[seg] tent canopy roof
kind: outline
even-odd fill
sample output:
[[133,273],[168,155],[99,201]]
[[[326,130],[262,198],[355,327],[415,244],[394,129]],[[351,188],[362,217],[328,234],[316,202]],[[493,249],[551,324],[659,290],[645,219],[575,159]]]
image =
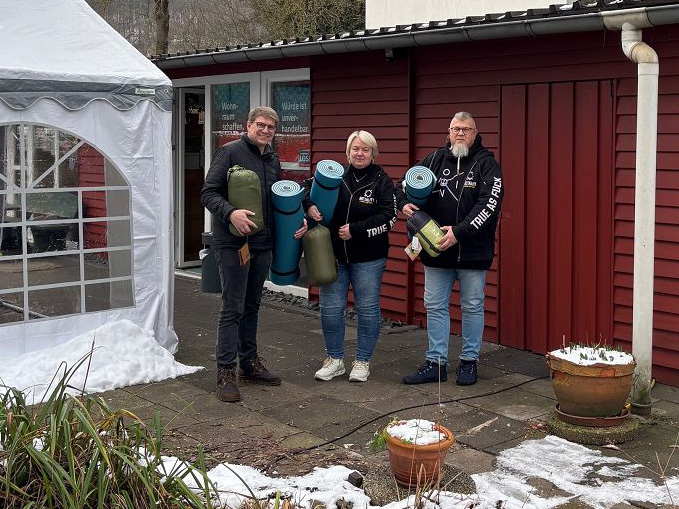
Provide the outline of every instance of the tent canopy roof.
[[40,98],[49,97],[57,100],[70,109],[78,109],[94,99],[105,99],[119,109],[128,109],[141,100],[149,99],[163,107],[161,102],[166,101],[165,93],[170,93],[171,82],[162,72],[112,28],[83,0],[0,0],[0,48],[0,99],[16,110],[27,108]]

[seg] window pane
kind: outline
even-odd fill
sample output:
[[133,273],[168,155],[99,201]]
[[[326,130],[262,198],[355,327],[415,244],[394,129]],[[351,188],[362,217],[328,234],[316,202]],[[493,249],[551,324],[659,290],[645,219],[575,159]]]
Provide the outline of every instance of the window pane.
[[132,280],[126,280],[124,281],[117,281],[102,283],[89,284],[85,286],[85,304],[87,312],[128,307],[134,306],[132,286]]
[[11,227],[0,225],[0,253],[4,256],[11,256],[23,254],[22,229],[21,227]]
[[28,259],[28,282],[29,286],[33,286],[80,281],[80,270],[79,255],[65,255]]
[[49,317],[69,315],[81,312],[80,300],[80,286],[63,286],[63,287],[52,289],[29,291],[28,296],[29,313],[34,313],[38,316],[31,314],[30,319],[39,318],[43,315]]
[[55,129],[50,127],[37,125],[32,125],[27,127],[32,131],[32,136],[27,136],[26,142],[27,154],[26,166],[28,182],[29,185],[44,175],[44,179],[40,182],[43,187],[55,187],[55,176],[53,171],[49,171],[53,166],[57,159],[57,134]]
[[[128,183],[113,163],[79,137],[50,126],[18,123],[0,126],[0,292],[8,292],[0,294],[0,323],[22,322],[26,306],[28,319],[84,313],[81,302],[84,297],[81,282],[99,279],[132,278],[131,219],[108,220],[112,217],[131,217],[131,196]],[[106,296],[90,303],[93,310],[133,305],[133,289],[131,281],[118,282],[106,282],[105,286],[92,286],[88,300],[99,294]],[[78,250],[85,247],[105,249],[123,247],[119,250],[80,254]],[[116,187],[122,188],[94,192],[93,187],[105,188]],[[97,222],[84,222],[83,211],[86,218]],[[39,286],[58,286],[39,290]]]
[[128,190],[108,190],[106,191],[93,191],[83,192],[83,217],[90,218],[118,216],[130,216],[130,194]]
[[27,228],[28,231],[27,238],[30,253],[37,253],[57,251],[66,251],[78,249],[79,243],[78,224],[59,224],[38,225],[34,225]]
[[132,275],[132,254],[131,250],[123,250],[119,251],[90,253],[85,253],[84,274],[85,280],[91,280],[130,276]]
[[250,85],[249,82],[212,85],[212,144],[211,151],[213,152],[225,143],[239,138],[241,134],[245,131],[247,119],[250,107]]
[[20,167],[21,163],[20,150],[19,129],[19,125],[5,125],[0,127],[0,190],[5,190],[9,188],[7,182],[13,183],[18,187],[20,184]]
[[77,192],[43,192],[39,193],[26,193],[26,200],[27,219],[37,221],[59,219],[76,219],[78,216],[78,196]]
[[7,294],[0,294],[0,324],[24,321],[23,320],[23,293],[11,293]]
[[113,221],[106,221],[88,222],[83,225],[84,245],[84,249],[93,249],[109,247],[116,247],[131,246],[130,220],[115,220]]
[[0,290],[5,290],[17,288],[19,289],[23,287],[23,262],[21,259],[13,260],[3,260],[0,257]]
[[274,141],[274,146],[280,157],[282,172],[281,178],[299,181],[310,177],[310,81],[289,81],[287,82],[275,82],[271,84],[272,106],[279,116],[280,120]]
[[16,193],[4,193],[0,192],[0,224],[16,223],[22,220],[21,195]]

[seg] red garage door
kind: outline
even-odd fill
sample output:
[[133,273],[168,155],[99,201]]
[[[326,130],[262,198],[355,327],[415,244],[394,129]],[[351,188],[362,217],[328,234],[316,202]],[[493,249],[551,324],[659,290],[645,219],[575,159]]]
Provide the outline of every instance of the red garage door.
[[506,186],[500,242],[500,344],[542,353],[558,347],[562,343],[612,341],[613,172],[612,165],[613,115],[613,84],[609,80],[508,86],[502,89],[501,118],[501,164]]

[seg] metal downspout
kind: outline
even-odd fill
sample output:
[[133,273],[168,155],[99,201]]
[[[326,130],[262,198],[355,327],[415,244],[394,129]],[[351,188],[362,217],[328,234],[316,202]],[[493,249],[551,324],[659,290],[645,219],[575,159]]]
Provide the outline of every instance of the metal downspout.
[[659,60],[655,51],[642,40],[642,28],[652,26],[646,16],[623,17],[615,17],[615,28],[620,29],[623,53],[632,61],[638,64],[637,119],[635,197],[634,250],[632,352],[637,362],[631,396],[632,410],[636,413],[646,415],[651,412],[651,384],[653,328],[655,216],[657,125]]

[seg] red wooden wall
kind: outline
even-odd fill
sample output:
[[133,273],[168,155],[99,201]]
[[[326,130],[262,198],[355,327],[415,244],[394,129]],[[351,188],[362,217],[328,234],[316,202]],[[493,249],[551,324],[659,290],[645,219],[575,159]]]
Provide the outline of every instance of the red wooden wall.
[[[332,157],[343,160],[344,140],[352,129],[365,128],[376,134],[382,152],[379,160],[394,179],[445,140],[447,125],[455,111],[466,110],[475,115],[485,146],[494,151],[504,170],[506,200],[500,221],[496,261],[488,276],[485,339],[542,353],[565,342],[614,342],[631,349],[631,302],[636,66],[622,55],[618,33],[597,32],[574,37],[554,36],[534,40],[520,39],[417,48],[388,63],[381,52],[314,57],[311,61],[312,91],[312,161]],[[658,169],[658,240],[656,251],[655,377],[679,384],[679,344],[673,340],[679,330],[679,245],[679,121],[679,29],[665,28],[644,31],[644,38],[660,53],[661,69],[660,127]],[[385,315],[426,325],[426,315],[422,301],[424,277],[421,265],[408,263],[401,249],[405,243],[404,222],[400,220],[391,236],[392,248],[385,278],[383,308]],[[461,323],[456,293],[451,301],[452,331],[459,333]]]
[[[312,162],[330,157],[344,163],[345,140],[351,131],[362,127],[377,137],[381,154],[378,161],[395,180],[427,153],[444,143],[450,116],[465,109],[475,115],[485,146],[494,151],[503,169],[506,194],[498,231],[497,258],[488,278],[485,339],[541,353],[558,345],[563,337],[568,341],[609,341],[631,349],[632,275],[636,109],[636,65],[625,58],[620,47],[620,32],[598,32],[475,42],[402,49],[389,62],[382,51],[313,56],[308,59],[312,85]],[[659,54],[660,68],[654,340],[654,376],[660,381],[679,386],[679,192],[679,26],[669,26],[643,30],[643,37]],[[384,315],[425,325],[422,267],[405,261],[404,221],[399,220],[391,237],[392,248],[384,280],[382,305]],[[301,67],[299,59],[291,59],[170,71],[171,78],[257,70]],[[451,304],[453,334],[461,329],[456,295]]]
[[[343,54],[313,59],[311,69],[312,93],[312,165],[323,159],[333,159],[341,163],[346,163],[346,141],[350,133],[359,128],[372,132],[378,142],[379,155],[376,162],[394,179],[399,178],[409,161],[409,116],[408,59],[401,59],[387,63],[382,52]],[[405,228],[401,223],[396,229],[399,233],[390,235],[390,254],[383,280],[381,305],[384,315],[403,320],[406,316],[406,296],[407,263],[403,248],[405,244]]]

